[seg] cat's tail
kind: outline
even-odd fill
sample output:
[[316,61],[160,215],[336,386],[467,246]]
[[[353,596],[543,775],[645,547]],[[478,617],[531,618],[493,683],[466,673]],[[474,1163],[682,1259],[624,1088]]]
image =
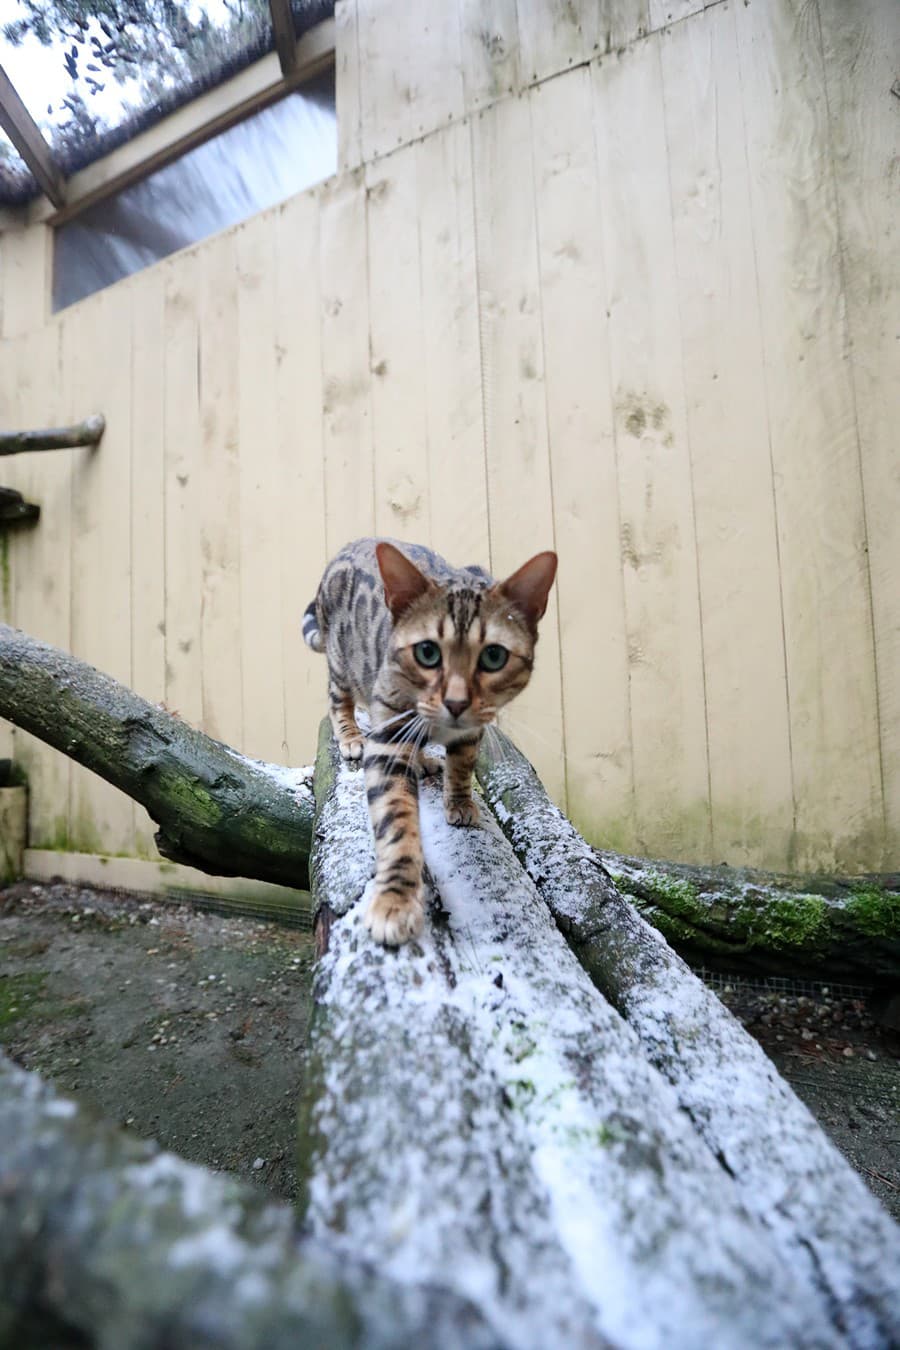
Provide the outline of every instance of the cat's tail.
[[311,649],[322,654],[325,650],[324,640],[319,625],[316,609],[316,603],[314,599],[307,607],[304,613],[302,621],[302,635],[304,640]]

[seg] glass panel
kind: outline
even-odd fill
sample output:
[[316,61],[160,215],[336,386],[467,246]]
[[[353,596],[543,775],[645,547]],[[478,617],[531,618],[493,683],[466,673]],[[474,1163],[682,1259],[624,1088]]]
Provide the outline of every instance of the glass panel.
[[144,180],[88,210],[57,230],[55,238],[54,309],[59,309],[174,252],[282,200],[336,172],[337,154],[333,72],[329,72],[268,108],[243,121]]
[[[32,116],[49,140],[64,176],[74,173],[209,88],[214,87],[275,47],[268,0],[196,0],[179,6],[170,0],[131,0],[124,6],[109,0],[0,0],[0,61]],[[334,0],[300,0],[292,5],[297,33],[302,33],[333,12]],[[4,172],[9,144],[0,132],[0,205],[21,199],[14,171]],[[26,169],[27,196],[37,196],[38,187]]]

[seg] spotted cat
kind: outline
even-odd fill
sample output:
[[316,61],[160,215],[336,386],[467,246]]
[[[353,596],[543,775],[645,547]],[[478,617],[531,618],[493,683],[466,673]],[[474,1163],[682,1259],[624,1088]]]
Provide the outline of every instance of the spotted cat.
[[[424,915],[421,846],[417,805],[419,776],[428,769],[421,753],[428,742],[446,746],[443,795],[447,822],[461,826],[476,825],[479,813],[471,791],[473,767],[484,728],[494,721],[497,711],[525,688],[532,673],[538,622],[544,613],[558,563],[554,552],[541,552],[499,584],[478,566],[456,569],[426,547],[365,538],[346,545],[328,565],[303,621],[303,636],[310,647],[328,657],[330,718],[343,758],[362,762],[376,851],[375,891],[365,921],[375,940],[399,947],[422,930]],[[372,728],[365,737],[356,722],[356,707],[368,708]]]

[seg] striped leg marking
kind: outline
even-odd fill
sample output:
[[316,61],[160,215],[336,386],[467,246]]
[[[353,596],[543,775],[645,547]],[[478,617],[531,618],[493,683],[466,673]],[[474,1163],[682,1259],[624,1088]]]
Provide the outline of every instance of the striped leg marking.
[[342,758],[351,761],[359,761],[363,754],[363,735],[356,722],[354,701],[350,693],[329,682],[329,715]]
[[452,744],[447,746],[444,774],[444,804],[446,820],[451,826],[472,826],[477,824],[479,819],[479,808],[472,796],[472,777],[481,734],[474,739]]
[[375,891],[365,918],[366,925],[375,940],[389,946],[399,946],[421,933],[424,922],[423,860],[418,817],[418,771],[414,747],[409,743],[380,744],[369,741],[366,745],[363,763],[369,809],[375,841],[376,864]]

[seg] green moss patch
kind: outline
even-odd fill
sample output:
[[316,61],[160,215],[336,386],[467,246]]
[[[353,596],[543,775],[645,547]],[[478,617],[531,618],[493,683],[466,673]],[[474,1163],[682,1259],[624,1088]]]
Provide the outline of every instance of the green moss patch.
[[900,941],[900,894],[877,887],[868,887],[854,891],[846,905],[846,911],[853,919],[859,930],[869,936],[883,938],[892,938]]

